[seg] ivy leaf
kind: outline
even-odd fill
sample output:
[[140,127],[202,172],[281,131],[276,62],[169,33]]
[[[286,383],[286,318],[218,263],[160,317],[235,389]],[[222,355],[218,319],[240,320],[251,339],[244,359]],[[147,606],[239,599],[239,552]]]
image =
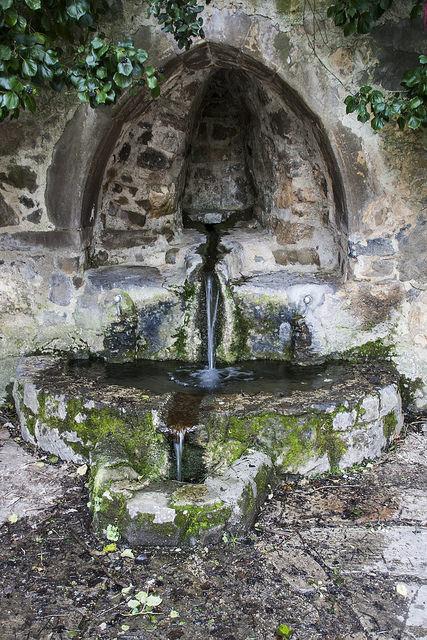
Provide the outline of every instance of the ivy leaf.
[[123,75],[125,76],[129,76],[132,72],[133,67],[131,62],[127,59],[125,57],[125,61],[121,61],[118,65],[118,72]]
[[413,115],[409,117],[406,124],[411,129],[415,129],[419,128],[421,124],[421,120],[415,116],[414,117]]
[[113,80],[116,85],[122,89],[128,88],[131,85],[132,81],[130,77],[121,74],[117,72],[113,75]]
[[0,9],[6,10],[10,8],[12,6],[13,2],[13,0],[0,0]]
[[91,42],[91,45],[94,50],[101,48],[104,44],[104,40],[101,38],[97,36],[98,37],[93,38]]
[[78,20],[87,13],[89,8],[88,3],[84,0],[76,0],[68,5],[66,9],[67,14],[74,20]]
[[6,61],[11,59],[12,55],[12,51],[10,47],[6,45],[0,45],[0,60],[4,60]]
[[381,116],[376,116],[376,117],[372,119],[371,124],[372,128],[376,131],[381,130],[384,126],[386,122]]
[[427,55],[421,55],[419,58],[420,65],[421,64],[427,64]]
[[51,50],[47,50],[44,56],[44,63],[50,66],[53,66],[58,63],[58,59],[57,54],[56,52],[50,49]]
[[22,97],[24,104],[26,109],[33,113],[36,111],[36,102],[32,95],[24,94]]
[[414,110],[416,109],[423,104],[423,103],[422,99],[417,96],[416,96],[409,101],[408,106],[409,109]]
[[137,61],[141,64],[143,64],[148,58],[148,54],[145,50],[141,49],[138,49],[136,52],[135,56]]
[[151,90],[155,89],[158,85],[158,81],[156,77],[154,76],[151,76],[147,77],[147,82],[148,86]]
[[23,61],[22,66],[22,72],[24,76],[31,77],[35,76],[37,72],[38,67],[36,62],[32,59],[28,59]]
[[11,111],[15,109],[19,106],[19,99],[18,95],[13,92],[9,91],[7,92],[6,92],[3,99],[3,103],[6,108]]
[[96,72],[96,76],[100,79],[105,79],[107,76],[107,71],[105,67],[99,67]]
[[37,10],[41,8],[41,0],[25,0],[25,2],[29,8],[33,10]]
[[10,89],[17,93],[18,93],[22,92],[23,88],[23,86],[19,79],[15,76],[14,76],[10,78]]
[[53,77],[53,73],[52,69],[48,66],[44,64],[43,64],[41,65],[40,66],[40,72],[42,77],[47,80],[51,80]]
[[18,18],[18,14],[16,10],[14,9],[10,9],[6,12],[5,17],[5,22],[8,26],[12,27],[16,25]]
[[156,607],[161,604],[162,600],[163,599],[159,596],[155,595],[149,595],[146,599],[145,603],[147,607],[153,608]]

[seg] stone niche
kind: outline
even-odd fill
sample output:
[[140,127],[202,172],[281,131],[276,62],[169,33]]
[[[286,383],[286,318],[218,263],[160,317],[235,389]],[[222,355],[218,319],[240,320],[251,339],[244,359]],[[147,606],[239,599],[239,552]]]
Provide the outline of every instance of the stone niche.
[[346,272],[347,238],[344,205],[334,193],[334,177],[315,130],[298,109],[298,100],[291,96],[292,107],[270,88],[243,70],[220,69],[213,71],[203,70],[195,73],[187,88],[180,83],[123,130],[107,165],[100,197],[91,253],[94,264],[140,263],[158,267],[173,254],[169,251],[182,237],[182,213],[202,222],[219,223],[235,214],[235,220],[252,218],[252,224],[239,226],[248,230],[247,242],[265,242],[265,256],[252,266],[254,273],[284,267],[288,270],[315,273],[319,271],[340,274]]
[[[218,359],[224,362],[255,358],[304,361],[315,360],[324,348],[324,324],[321,316],[332,311],[337,317],[336,295],[347,274],[347,227],[345,207],[328,145],[295,94],[281,93],[244,68],[201,68],[175,78],[157,101],[138,108],[120,132],[106,164],[97,199],[86,222],[91,237],[85,282],[74,313],[78,325],[83,323],[89,345],[91,332],[97,336],[95,350],[106,358],[121,360],[140,358],[195,360],[203,359],[203,295],[202,274],[208,240],[206,224],[220,231],[215,271],[222,290]],[[304,347],[296,335],[307,334]]]

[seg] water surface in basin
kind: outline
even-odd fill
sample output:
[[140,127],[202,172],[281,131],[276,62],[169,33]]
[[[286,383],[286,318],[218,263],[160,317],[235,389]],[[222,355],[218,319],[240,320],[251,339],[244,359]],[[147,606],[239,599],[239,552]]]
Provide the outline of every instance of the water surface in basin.
[[73,376],[95,380],[101,384],[109,384],[138,389],[157,394],[176,392],[193,393],[197,391],[204,393],[214,391],[218,393],[280,393],[286,395],[298,390],[309,390],[328,387],[351,378],[352,367],[347,364],[335,363],[310,367],[294,366],[282,362],[272,361],[252,361],[242,362],[230,367],[210,369],[199,364],[185,364],[173,361],[156,362],[139,360],[131,363],[117,364],[94,361],[78,361],[70,363],[68,370]]

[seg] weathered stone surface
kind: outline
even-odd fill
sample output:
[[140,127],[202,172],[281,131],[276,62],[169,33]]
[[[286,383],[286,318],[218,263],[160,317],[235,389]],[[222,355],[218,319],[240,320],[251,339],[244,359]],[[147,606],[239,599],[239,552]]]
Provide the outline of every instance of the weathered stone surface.
[[0,181],[19,189],[27,189],[31,194],[35,192],[37,188],[36,173],[29,166],[13,165],[8,167],[7,173],[0,173]]
[[0,193],[0,227],[11,226],[17,225],[19,222],[19,218],[13,208],[6,203],[3,196]]
[[[20,364],[14,387],[14,398],[24,439],[64,459],[79,463],[89,461],[92,467],[91,500],[95,526],[101,533],[112,523],[131,544],[176,544],[180,541],[218,541],[225,530],[233,534],[243,532],[252,523],[265,497],[267,487],[280,473],[287,472],[309,475],[351,466],[365,459],[378,456],[388,443],[398,435],[403,423],[400,398],[392,370],[378,368],[372,384],[372,367],[348,369],[347,374],[331,388],[327,382],[312,390],[301,390],[284,394],[210,394],[202,398],[194,437],[203,454],[207,478],[198,484],[182,484],[170,479],[174,462],[167,442],[165,428],[169,414],[170,394],[141,393],[138,388],[110,385],[105,378],[86,376],[84,370],[70,370],[59,359],[32,357]],[[379,398],[380,414],[364,412],[363,401],[368,407],[374,397]]]
[[5,523],[13,513],[20,519],[25,517],[34,518],[48,509],[58,501],[63,496],[63,486],[61,481],[66,477],[67,470],[64,466],[56,467],[40,462],[17,443],[9,437],[7,432],[1,430],[0,435],[5,433],[6,439],[0,438],[0,484],[1,490],[0,511],[0,526]]
[[55,304],[62,306],[66,306],[70,303],[72,294],[72,285],[70,279],[65,275],[61,273],[53,273],[50,281],[49,296],[49,300]]

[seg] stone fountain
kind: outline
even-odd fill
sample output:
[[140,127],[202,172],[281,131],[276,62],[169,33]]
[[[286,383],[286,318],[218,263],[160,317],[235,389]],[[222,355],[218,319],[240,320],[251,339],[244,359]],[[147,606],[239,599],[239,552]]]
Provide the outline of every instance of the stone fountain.
[[[225,531],[238,536],[252,524],[267,494],[284,473],[333,473],[379,455],[399,433],[404,422],[397,374],[389,361],[389,342],[383,339],[381,312],[370,326],[365,319],[355,321],[353,295],[347,284],[349,265],[346,207],[339,175],[325,137],[298,103],[285,107],[275,92],[241,70],[194,71],[203,85],[185,123],[151,107],[127,124],[116,139],[99,181],[96,203],[88,197],[85,227],[93,220],[83,273],[69,311],[79,338],[61,354],[25,357],[15,376],[14,397],[24,439],[62,459],[90,465],[90,505],[94,525],[102,536],[111,524],[131,544],[177,544],[219,540]],[[64,289],[58,280],[51,290],[51,301],[63,300]],[[172,110],[175,87],[167,97]]]

